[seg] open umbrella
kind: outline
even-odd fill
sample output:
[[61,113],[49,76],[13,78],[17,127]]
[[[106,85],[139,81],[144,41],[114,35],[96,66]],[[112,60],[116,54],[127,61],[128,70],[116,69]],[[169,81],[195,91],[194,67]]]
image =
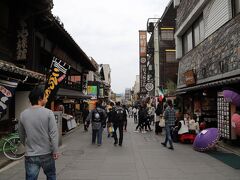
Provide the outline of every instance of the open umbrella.
[[220,134],[217,128],[207,128],[209,129],[202,130],[196,137],[193,144],[193,148],[197,151],[201,151],[202,152],[210,150],[214,148],[220,137]]
[[226,100],[226,101],[230,102],[235,105],[238,106],[240,106],[240,94],[236,92],[233,90],[224,90],[223,93],[223,95]]
[[236,113],[234,114],[233,114],[231,119],[232,123],[231,122],[233,129],[234,129],[236,134],[239,136],[240,136],[240,115]]

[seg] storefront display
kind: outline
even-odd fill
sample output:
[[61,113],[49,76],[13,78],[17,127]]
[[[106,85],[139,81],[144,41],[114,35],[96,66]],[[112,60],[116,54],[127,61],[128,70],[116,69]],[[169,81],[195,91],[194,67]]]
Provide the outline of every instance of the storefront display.
[[213,96],[204,96],[202,99],[202,105],[201,114],[204,121],[205,121],[208,128],[215,127],[217,127],[217,105],[216,98]]
[[218,112],[217,110],[218,123],[218,127],[221,137],[227,139],[231,139],[231,134],[230,117],[230,105],[220,93],[217,100],[217,104]]

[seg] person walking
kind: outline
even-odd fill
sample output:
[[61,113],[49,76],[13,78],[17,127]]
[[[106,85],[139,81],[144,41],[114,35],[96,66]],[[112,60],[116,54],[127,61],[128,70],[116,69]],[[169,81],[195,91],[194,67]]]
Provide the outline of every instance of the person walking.
[[[109,128],[113,126],[112,125],[114,121],[114,113],[115,109],[114,104],[113,102],[110,102],[109,112],[107,114],[108,117],[107,124],[108,137],[110,137],[113,132],[109,132]],[[113,133],[112,136],[113,138]]]
[[26,180],[37,180],[39,173],[41,167],[48,180],[56,180],[56,173],[55,160],[59,158],[58,147],[58,130],[55,117],[52,111],[44,107],[48,101],[44,97],[44,88],[36,87],[30,92],[29,97],[30,102],[31,106],[23,111],[20,116],[20,119],[18,124],[18,128],[20,140],[25,147],[25,162]]
[[[117,102],[116,105],[114,112],[114,119],[113,124],[114,130],[113,134],[114,138],[114,144],[115,146],[118,144],[120,145],[118,146],[122,146],[123,136],[123,132],[124,120],[127,115],[126,116],[126,111],[120,106],[120,102]],[[119,138],[118,140],[117,133],[116,134],[118,128],[119,133]]]
[[155,130],[155,133],[157,136],[160,132],[161,135],[162,131],[162,127],[159,126],[160,118],[160,117],[163,113],[163,111],[162,102],[158,102],[157,107],[155,112],[156,114]]
[[139,131],[143,133],[147,133],[146,132],[144,129],[145,124],[147,117],[147,113],[146,104],[143,103],[142,102],[138,112],[138,118],[139,122],[138,120],[138,126],[137,124],[135,131],[133,132],[138,132],[138,127],[139,129]]
[[96,137],[97,139],[97,145],[100,146],[102,145],[102,133],[103,129],[106,127],[106,120],[107,116],[106,112],[102,107],[100,102],[97,102],[96,104],[96,108],[91,111],[88,116],[86,120],[88,122],[90,122],[91,120],[92,126],[92,144],[96,144]]
[[123,108],[125,112],[124,113],[124,131],[127,131],[127,121],[128,115],[129,113],[127,108],[126,105],[123,105],[122,108]]
[[137,107],[134,107],[132,111],[133,113],[134,121],[135,125],[138,121],[137,116],[138,111]]
[[174,109],[173,105],[172,100],[168,99],[167,102],[168,107],[166,108],[164,112],[165,126],[166,135],[165,136],[165,141],[161,143],[166,148],[168,141],[170,146],[169,149],[174,150],[173,144],[171,136],[171,128],[175,126],[176,116],[176,111]]
[[87,104],[85,104],[83,110],[82,111],[83,121],[84,127],[84,131],[88,131],[89,124],[86,120],[88,116],[89,112],[89,105]]

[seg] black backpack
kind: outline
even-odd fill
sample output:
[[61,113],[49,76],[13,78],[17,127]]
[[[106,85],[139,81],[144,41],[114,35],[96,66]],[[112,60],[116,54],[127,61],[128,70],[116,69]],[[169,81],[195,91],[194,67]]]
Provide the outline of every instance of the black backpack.
[[115,109],[116,117],[115,118],[117,122],[122,123],[124,120],[125,114],[125,110],[122,108],[117,108]]

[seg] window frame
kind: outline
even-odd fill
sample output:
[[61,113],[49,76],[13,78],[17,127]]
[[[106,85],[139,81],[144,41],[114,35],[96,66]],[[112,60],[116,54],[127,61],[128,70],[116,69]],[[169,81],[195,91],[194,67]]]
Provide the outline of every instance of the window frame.
[[[183,55],[187,54],[190,51],[200,44],[205,39],[204,24],[203,14],[201,14],[192,24],[186,31],[182,36],[182,51]],[[188,34],[191,33],[192,44],[191,42],[191,44],[192,48],[189,48],[189,44],[188,43],[186,47],[186,42],[189,43],[188,40]],[[196,27],[198,30],[199,42],[197,43],[196,44],[195,29]],[[201,28],[204,31],[202,32],[201,33]],[[203,24],[203,29],[201,27]]]

